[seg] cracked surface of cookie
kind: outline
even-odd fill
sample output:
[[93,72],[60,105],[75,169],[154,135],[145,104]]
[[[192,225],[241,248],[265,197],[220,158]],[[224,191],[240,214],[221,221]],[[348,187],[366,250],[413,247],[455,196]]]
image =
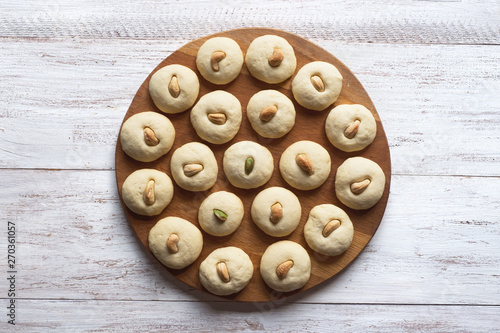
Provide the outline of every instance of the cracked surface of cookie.
[[174,127],[168,118],[156,112],[146,111],[134,115],[125,121],[121,129],[120,136],[120,141],[123,151],[128,155],[136,160],[143,162],[150,162],[155,160],[169,152],[173,144],[175,137],[175,131]]
[[195,142],[190,142],[176,149],[172,156],[170,164],[172,175],[177,185],[186,190],[193,191],[203,191],[207,190],[213,186],[217,180],[218,168],[217,162],[211,149],[207,146],[201,143]]
[[352,243],[354,231],[352,222],[344,210],[336,206],[329,204],[324,204],[313,207],[310,212],[308,219],[304,227],[304,236],[309,246],[318,253],[329,256],[336,256],[346,251]]
[[337,169],[335,184],[335,191],[338,198],[345,205],[353,209],[361,210],[371,208],[379,201],[383,194],[385,186],[385,176],[383,171],[377,163],[363,157],[352,157],[343,162],[341,166]]
[[203,238],[199,229],[187,220],[177,217],[167,217],[158,221],[149,232],[148,239],[149,247],[154,256],[163,264],[169,268],[178,269],[184,268],[192,264],[200,255],[203,245]]
[[174,193],[173,185],[169,176],[163,172],[153,169],[140,169],[135,171],[126,178],[122,186],[122,198],[125,204],[129,209],[138,214],[148,216],[152,216],[160,214],[168,205],[171,201]]
[[267,83],[276,84],[284,81],[293,75],[295,71],[297,62],[293,48],[285,38],[273,35],[264,35],[254,39],[248,48],[245,59],[246,66],[251,74],[256,78]]
[[296,113],[293,103],[288,97],[276,90],[263,90],[253,95],[248,103],[246,113],[253,129],[260,135],[266,138],[280,138],[287,134],[294,126]]
[[149,92],[154,103],[162,112],[169,114],[179,113],[185,111],[195,103],[199,93],[199,81],[197,76],[192,70],[185,66],[175,64],[164,67],[155,72],[152,76],[149,82]]
[[295,99],[299,104],[308,109],[318,111],[322,111],[335,102],[340,94],[342,87],[342,76],[336,67],[330,63],[319,61],[314,61],[303,66],[297,73],[292,82],[292,92]]
[[337,106],[330,111],[325,123],[325,131],[330,142],[337,148],[343,151],[350,152],[362,150],[372,143],[375,138],[377,130],[376,122],[371,112],[364,106],[357,104],[351,105],[345,104]]
[[217,90],[202,96],[196,105],[192,108],[190,116],[191,122],[198,136],[204,140],[216,144],[222,144],[231,140],[238,133],[242,119],[242,113],[240,101],[234,95],[222,90]]
[[214,37],[206,41],[199,49],[196,58],[196,65],[202,76],[208,81],[215,84],[220,85],[226,84],[232,81],[239,75],[244,61],[243,54],[238,44],[233,39],[225,37]]

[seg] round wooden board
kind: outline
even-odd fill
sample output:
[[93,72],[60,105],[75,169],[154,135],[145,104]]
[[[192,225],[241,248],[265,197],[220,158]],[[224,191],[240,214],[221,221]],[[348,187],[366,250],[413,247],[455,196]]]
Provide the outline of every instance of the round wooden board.
[[[240,130],[234,139],[225,144],[216,145],[205,142],[198,137],[190,123],[189,110],[180,114],[168,115],[176,130],[175,142],[170,152],[154,162],[146,163],[135,161],[123,152],[118,138],[116,153],[116,175],[120,199],[122,185],[127,176],[137,169],[152,168],[164,171],[170,176],[170,159],[174,150],[188,142],[197,141],[208,145],[214,152],[219,168],[218,179],[213,188],[204,192],[192,192],[184,190],[174,183],[174,197],[171,203],[160,215],[152,217],[141,216],[132,212],[122,203],[127,217],[142,244],[151,255],[148,245],[148,233],[157,221],[168,216],[177,216],[188,220],[201,229],[197,220],[198,207],[207,196],[214,192],[224,190],[233,192],[243,200],[245,215],[239,228],[233,234],[223,237],[213,237],[202,231],[204,242],[202,253],[193,264],[181,270],[166,269],[176,278],[197,289],[204,290],[198,276],[199,265],[214,249],[227,246],[238,246],[250,256],[254,266],[254,274],[247,287],[238,293],[224,298],[240,301],[266,301],[297,293],[315,286],[337,274],[356,258],[376,232],[384,213],[388,198],[391,175],[391,168],[388,142],[376,109],[362,85],[346,66],[328,52],[301,37],[279,30],[259,28],[246,28],[222,32],[193,41],[182,47],[161,62],[142,84],[134,98],[124,120],[135,114],[146,111],[158,111],[149,95],[148,86],[152,74],[166,65],[179,64],[189,67],[197,73],[200,81],[200,97],[213,90],[225,90],[236,96],[242,104],[243,118]],[[307,63],[318,60],[328,62],[336,66],[343,76],[343,85],[340,97],[335,104],[362,104],[372,112],[377,124],[377,134],[373,143],[362,151],[351,153],[342,152],[331,145],[326,136],[324,128],[325,120],[332,106],[321,112],[308,110],[300,106],[293,98],[291,84],[293,77],[280,84],[274,85],[264,83],[252,77],[244,65],[238,77],[231,83],[221,86],[214,85],[205,80],[196,69],[195,60],[198,49],[207,39],[217,36],[224,36],[234,39],[245,53],[254,38],[267,34],[278,35],[288,40],[295,50],[297,61],[297,71]],[[266,286],[259,272],[261,255],[270,244],[283,239],[292,240],[302,245],[310,254],[312,267],[310,280],[302,289],[289,293],[277,293]],[[362,156],[377,162],[385,172],[386,186],[381,200],[371,209],[358,211],[346,207],[336,198],[334,186],[336,170],[346,159],[355,156]],[[303,231],[309,212],[314,206],[326,203],[337,205],[346,211],[355,226],[354,239],[349,249],[340,256],[326,257],[311,250],[305,242]],[[288,185],[281,176],[278,167],[281,154],[290,144],[302,140],[310,140],[319,143],[329,151],[332,159],[332,171],[326,182],[317,189],[309,191],[297,190]],[[289,189],[297,195],[302,205],[302,217],[299,225],[293,233],[287,237],[277,238],[266,235],[251,221],[250,210],[253,199],[262,189],[278,185]],[[249,190],[237,189],[228,182],[222,169],[223,152],[231,145],[242,140],[250,140],[266,146],[274,156],[274,172],[270,181],[260,188]],[[297,111],[295,127],[281,139],[267,139],[260,136],[253,130],[246,116],[246,106],[252,94],[265,89],[276,89],[291,98]]]

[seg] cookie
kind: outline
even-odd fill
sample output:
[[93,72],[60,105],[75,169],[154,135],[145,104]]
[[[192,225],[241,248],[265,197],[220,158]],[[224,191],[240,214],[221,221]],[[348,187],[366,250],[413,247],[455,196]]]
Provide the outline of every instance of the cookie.
[[371,112],[364,106],[357,104],[350,105],[349,104],[339,105],[332,109],[327,118],[325,125],[325,131],[330,142],[337,148],[347,152],[360,151],[372,143],[376,135],[377,128],[375,120]]
[[335,102],[340,94],[342,86],[342,76],[334,65],[320,61],[316,61],[307,64],[300,69],[292,82],[292,92],[296,101],[305,108],[317,111],[322,111]]
[[287,236],[293,232],[299,224],[301,216],[301,206],[299,200],[295,194],[287,189],[280,187],[271,187],[260,192],[254,199],[251,208],[251,217],[255,224],[263,231],[270,236],[279,237]]
[[120,132],[120,141],[123,151],[129,156],[136,160],[143,162],[150,162],[155,160],[169,152],[173,144],[175,137],[175,130],[172,124],[168,118],[158,113],[149,111],[139,113],[132,116],[124,122]]
[[160,111],[170,114],[180,113],[191,107],[195,102],[199,93],[199,83],[197,75],[190,69],[184,66],[175,64],[163,67],[153,74],[149,83],[149,92],[154,103]]
[[311,266],[310,257],[304,248],[300,245],[291,241],[285,240],[274,243],[267,248],[261,258],[260,269],[261,275],[267,285],[274,290],[282,292],[289,292],[303,287],[308,281],[310,277]]
[[198,211],[198,220],[202,229],[209,234],[215,236],[225,236],[231,234],[239,227],[244,215],[244,209],[242,201],[235,194],[224,191],[218,191],[220,192],[215,192],[208,196],[201,204]]
[[199,277],[202,284],[208,291],[216,295],[230,295],[241,291],[249,282],[253,274],[253,265],[248,255],[242,250],[236,247],[226,247],[213,250],[201,264],[199,270]]
[[247,107],[247,116],[253,129],[260,135],[266,138],[278,138],[282,137],[292,129],[295,123],[295,116],[296,114],[294,106],[292,102],[288,97],[276,90],[263,90],[253,95],[249,101]]
[[352,243],[354,230],[353,225],[348,215],[339,207],[329,204],[323,204],[313,207],[310,212],[308,219],[304,227],[304,237],[309,246],[315,251],[321,254],[329,256],[336,256],[346,251]]
[[190,116],[191,122],[196,132],[200,138],[211,143],[218,144],[225,143],[233,139],[239,130],[242,119],[241,105],[238,99],[230,93],[220,90],[209,93],[201,97],[197,104],[192,108]]
[[199,49],[196,58],[196,65],[202,76],[208,81],[215,84],[220,85],[226,84],[232,81],[239,75],[244,61],[243,54],[238,44],[232,39],[225,37],[215,37],[206,41]]
[[274,168],[273,156],[269,150],[260,144],[250,141],[242,141],[232,145],[225,151],[223,159],[223,169],[227,178],[232,185],[239,188],[248,189],[255,188],[263,185],[268,182],[272,175]]
[[190,222],[184,219],[176,217],[167,217],[157,222],[150,231],[148,238],[149,247],[154,256],[164,265],[173,269],[181,269],[186,267],[193,263],[200,255],[203,245],[203,239],[200,230]]
[[153,169],[140,169],[135,171],[126,178],[122,186],[122,198],[126,206],[132,211],[138,214],[148,216],[152,216],[160,214],[168,205],[172,199],[174,191],[171,179],[168,175],[163,172]]
[[320,145],[311,141],[300,141],[291,145],[282,153],[279,164],[280,171],[282,176],[288,184],[295,188],[302,190],[309,190],[314,189],[320,186],[325,182],[329,175],[331,170],[331,160],[328,151]]
[[201,143],[195,142],[190,142],[182,146],[175,150],[172,156],[170,164],[172,175],[177,185],[186,190],[193,191],[204,191],[210,189],[215,183],[217,179],[218,167],[215,157],[211,149],[207,146]]
[[353,209],[361,210],[371,208],[379,201],[383,194],[385,186],[385,177],[384,173],[378,164],[368,159],[361,157],[352,157],[343,162],[341,166],[337,169],[335,184],[335,191],[338,198],[345,205]]
[[252,41],[248,48],[245,59],[246,66],[251,74],[251,75],[260,80],[269,83],[274,84],[282,82],[292,76],[295,71],[297,62],[293,48],[284,38],[273,35],[265,35],[257,38]]

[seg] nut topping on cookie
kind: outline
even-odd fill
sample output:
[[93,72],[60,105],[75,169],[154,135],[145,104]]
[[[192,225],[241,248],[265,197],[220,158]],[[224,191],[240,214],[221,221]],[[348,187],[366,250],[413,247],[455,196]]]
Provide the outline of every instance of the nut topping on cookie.
[[335,219],[333,220],[332,220],[326,224],[322,232],[323,237],[327,237],[334,231],[339,228],[341,224],[340,220]]
[[183,171],[184,173],[187,177],[191,177],[197,174],[203,170],[204,169],[203,165],[195,163],[191,164],[187,164],[183,167]]
[[276,109],[278,108],[274,105],[266,107],[260,112],[259,117],[259,119],[263,121],[263,122],[267,122],[271,120],[276,114],[278,109]]
[[271,207],[270,221],[273,223],[277,223],[282,219],[283,215],[283,207],[281,203],[279,202],[275,202]]
[[284,57],[283,53],[280,48],[274,46],[273,53],[269,59],[268,60],[269,65],[272,67],[278,67],[281,63],[283,61]]
[[312,84],[317,91],[320,92],[324,92],[325,90],[325,88],[324,83],[321,77],[317,75],[313,75],[310,79]]
[[213,71],[218,72],[219,70],[219,62],[225,58],[226,56],[225,52],[221,51],[214,51],[211,57],[211,66]]
[[226,123],[227,118],[225,114],[223,113],[209,113],[207,116],[209,120],[213,123],[218,125],[222,125]]
[[227,214],[221,210],[217,209],[213,209],[213,212],[216,217],[222,222],[227,220]]
[[148,205],[153,205],[155,202],[155,182],[152,178],[151,180],[149,180],[147,184],[143,194],[143,198],[144,202]]
[[310,175],[311,175],[314,173],[314,169],[311,162],[309,158],[306,154],[302,153],[296,155],[296,162],[299,167]]
[[174,233],[173,233],[168,237],[167,242],[167,248],[170,253],[174,254],[178,252],[179,251],[178,247],[178,243],[180,239],[178,235]]
[[349,139],[350,139],[354,138],[358,131],[360,123],[360,120],[356,120],[348,126],[344,131],[344,136]]
[[254,166],[254,159],[252,157],[248,157],[245,161],[245,172],[248,176],[253,170]]
[[276,270],[276,274],[280,280],[284,279],[287,275],[289,271],[294,265],[294,264],[293,260],[287,260],[277,266]]
[[369,186],[371,182],[370,179],[366,179],[360,182],[355,182],[350,185],[351,191],[355,194],[360,194],[364,191],[365,191],[368,186]]
[[180,94],[180,87],[178,81],[177,76],[173,75],[169,83],[168,87],[169,93],[170,93],[172,97],[177,98]]
[[144,139],[145,143],[149,146],[155,146],[159,144],[159,140],[156,136],[154,131],[149,127],[145,127],[144,130]]
[[230,282],[230,277],[227,266],[225,262],[221,261],[216,264],[216,267],[218,275],[221,280],[226,283]]

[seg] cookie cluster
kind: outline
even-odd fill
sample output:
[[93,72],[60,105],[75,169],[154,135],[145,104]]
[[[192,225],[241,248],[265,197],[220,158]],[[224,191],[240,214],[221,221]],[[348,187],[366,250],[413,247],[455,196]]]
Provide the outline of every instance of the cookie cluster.
[[[307,109],[322,112],[338,100],[342,87],[342,75],[333,64],[319,61],[309,62],[296,72],[297,62],[293,47],[282,36],[266,35],[253,39],[244,56],[238,43],[228,37],[215,37],[208,40],[199,48],[196,59],[196,67],[203,78],[214,85],[225,85],[238,78],[244,63],[252,77],[269,84],[278,84],[292,77],[292,94],[296,102]],[[223,89],[210,92],[199,98],[200,80],[192,69],[179,65],[168,65],[156,71],[149,80],[149,94],[157,108],[167,115],[183,112],[191,108],[190,121],[197,135],[208,143],[218,145],[231,141],[239,131],[243,118],[242,106],[238,98]],[[145,111],[134,115],[125,121],[120,132],[120,142],[124,152],[136,161],[151,162],[170,152],[175,138],[175,129],[168,117],[157,112]],[[178,217],[168,217],[160,220],[150,231],[148,240],[150,249],[160,262],[171,269],[181,269],[189,266],[198,258],[203,247],[202,233],[193,223]],[[362,157],[354,157],[346,160],[337,170],[334,190],[339,200],[348,207],[361,210],[373,207],[381,199],[385,185],[385,177],[381,168],[374,162]],[[311,262],[307,251],[298,243],[286,240],[271,244],[262,255],[260,265],[261,276],[269,287],[280,292],[292,291],[303,287],[310,278]],[[291,187],[305,191],[316,189],[326,181],[331,172],[331,159],[327,150],[316,142],[304,140],[291,144],[280,156],[279,169],[282,177]],[[202,284],[208,291],[218,295],[228,295],[241,291],[249,282],[253,274],[253,265],[248,255],[238,247],[224,247],[213,251],[199,266],[199,277]],[[322,255],[335,256],[347,251],[353,239],[354,229],[349,216],[340,208],[330,204],[323,204],[312,208],[304,228],[304,236],[309,247]],[[240,141],[229,146],[224,153],[222,168],[227,179],[235,188],[249,189],[261,187],[270,180],[274,169],[273,155],[264,145],[251,141]],[[263,190],[255,196],[251,208],[251,219],[262,231],[273,237],[283,237],[291,234],[299,224],[302,212],[299,198],[291,191],[282,187],[271,187]],[[372,143],[376,135],[376,122],[371,112],[362,105],[343,104],[337,106],[330,111],[325,124],[326,135],[333,146],[347,152],[360,151]],[[139,169],[128,176],[121,189],[122,198],[127,207],[135,213],[148,216],[159,215],[170,203],[174,194],[173,182],[166,173],[151,169]],[[176,149],[170,159],[171,175],[176,184],[184,190],[196,192],[209,190],[216,183],[219,169],[214,153],[207,144],[190,142]],[[262,137],[272,139],[281,138],[291,131],[295,124],[296,110],[292,101],[278,90],[266,89],[253,95],[246,106],[246,116],[253,129]],[[198,223],[207,234],[217,237],[227,236],[236,231],[242,222],[244,209],[242,201],[233,192],[219,191],[209,195],[198,208]]]

